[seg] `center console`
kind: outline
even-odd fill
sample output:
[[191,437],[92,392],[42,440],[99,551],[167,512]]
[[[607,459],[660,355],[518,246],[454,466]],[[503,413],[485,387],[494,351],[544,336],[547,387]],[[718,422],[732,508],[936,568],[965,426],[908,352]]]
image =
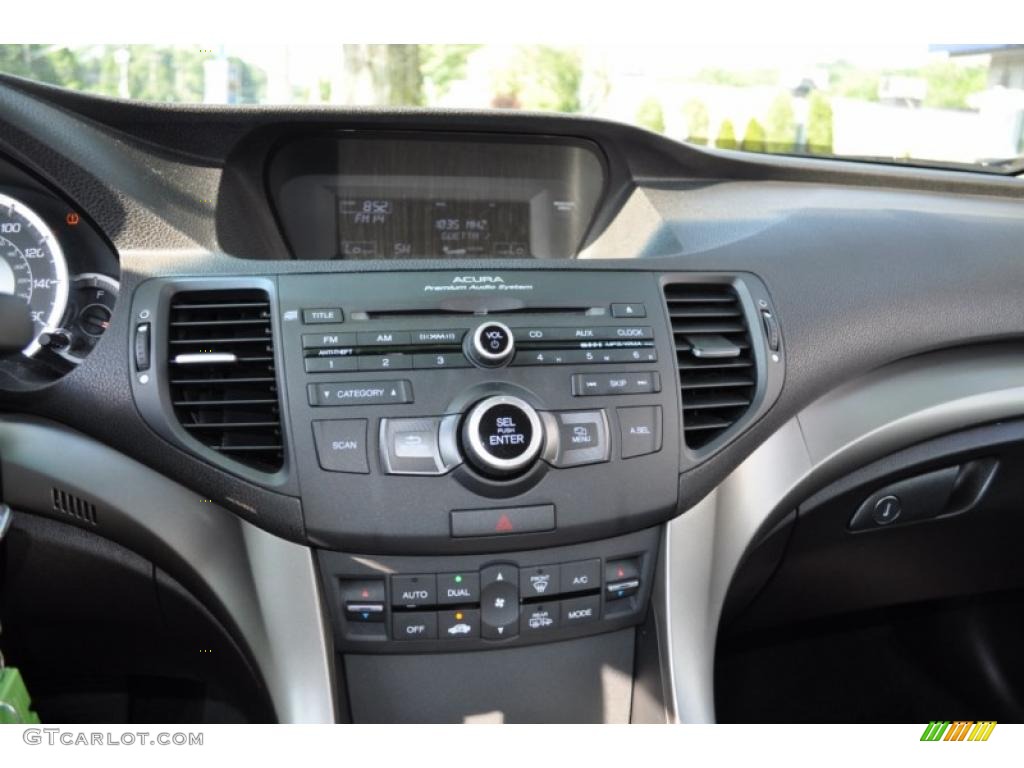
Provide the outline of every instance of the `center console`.
[[[534,685],[547,684],[628,710],[630,686],[608,691],[604,674],[612,668],[633,680],[635,629],[647,620],[663,523],[678,513],[680,471],[715,449],[714,436],[764,407],[772,325],[766,294],[754,278],[714,275],[664,277],[651,271],[494,270],[286,273],[271,279],[149,281],[135,292],[134,389],[142,414],[167,438],[228,469],[300,498],[307,542],[314,549],[345,705],[354,720],[460,719],[472,709],[492,707],[538,719]],[[461,677],[456,703],[439,715],[432,705],[455,672]],[[547,712],[544,719],[608,719],[573,698],[575,710]],[[528,673],[542,657],[550,668],[539,678]],[[377,692],[391,689],[402,695],[383,704]]]

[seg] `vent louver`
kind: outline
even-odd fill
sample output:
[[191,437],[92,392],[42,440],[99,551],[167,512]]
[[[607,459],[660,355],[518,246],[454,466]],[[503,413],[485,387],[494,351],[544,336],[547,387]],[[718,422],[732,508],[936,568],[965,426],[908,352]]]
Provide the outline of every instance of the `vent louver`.
[[699,449],[713,440],[734,424],[750,408],[756,389],[756,367],[751,347],[750,335],[743,309],[736,291],[728,284],[675,283],[665,285],[664,292],[673,331],[680,381],[685,444],[692,449]]
[[95,505],[77,496],[54,486],[51,490],[53,510],[60,513],[74,518],[79,521],[95,526],[99,523]]
[[256,289],[181,292],[175,295],[171,304],[168,333],[169,361],[169,392],[176,418],[191,436],[209,448],[238,462],[261,471],[272,472],[282,468],[283,454],[280,407],[276,379],[269,297],[264,291]]

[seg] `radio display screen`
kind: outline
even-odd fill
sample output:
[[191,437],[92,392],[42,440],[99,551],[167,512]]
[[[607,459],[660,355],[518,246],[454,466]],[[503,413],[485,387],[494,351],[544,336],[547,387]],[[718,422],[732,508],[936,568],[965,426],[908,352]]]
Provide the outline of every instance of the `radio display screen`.
[[532,256],[530,246],[530,205],[528,201],[496,201],[393,198],[338,195],[336,199],[337,257],[346,259],[401,258],[420,256],[447,258],[526,258]]

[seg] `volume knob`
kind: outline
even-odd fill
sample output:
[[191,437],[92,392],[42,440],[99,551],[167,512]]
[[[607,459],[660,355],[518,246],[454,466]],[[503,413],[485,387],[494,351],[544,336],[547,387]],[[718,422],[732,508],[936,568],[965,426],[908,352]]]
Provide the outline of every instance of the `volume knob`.
[[502,323],[495,321],[488,321],[478,326],[467,339],[466,354],[477,365],[483,367],[499,367],[507,364],[515,354],[515,343],[513,334],[510,328]]

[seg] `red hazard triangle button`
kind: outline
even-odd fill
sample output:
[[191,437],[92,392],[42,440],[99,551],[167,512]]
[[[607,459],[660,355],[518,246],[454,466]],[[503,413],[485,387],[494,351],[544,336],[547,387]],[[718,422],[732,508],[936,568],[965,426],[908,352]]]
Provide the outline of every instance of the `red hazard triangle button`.
[[501,533],[513,532],[513,525],[507,514],[502,514],[499,519],[495,527],[495,531]]

